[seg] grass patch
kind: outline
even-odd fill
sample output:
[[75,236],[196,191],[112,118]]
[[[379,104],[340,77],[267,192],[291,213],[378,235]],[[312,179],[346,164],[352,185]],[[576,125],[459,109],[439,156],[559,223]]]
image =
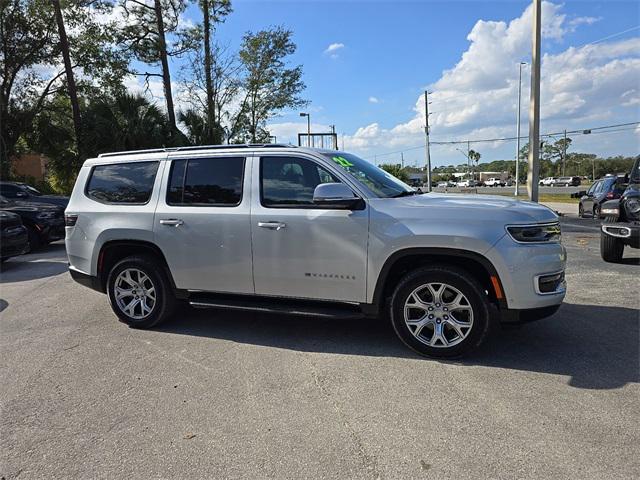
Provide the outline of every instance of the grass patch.
[[[571,198],[569,194],[541,193],[539,193],[539,199],[538,201],[543,203],[547,202],[551,202],[573,204],[577,204],[580,200],[577,198]],[[514,197],[513,193],[507,192],[492,192],[486,194],[491,195],[498,195],[503,196]],[[517,197],[520,200],[528,200],[528,194],[522,194]],[[477,194],[483,194],[485,193],[479,192]]]

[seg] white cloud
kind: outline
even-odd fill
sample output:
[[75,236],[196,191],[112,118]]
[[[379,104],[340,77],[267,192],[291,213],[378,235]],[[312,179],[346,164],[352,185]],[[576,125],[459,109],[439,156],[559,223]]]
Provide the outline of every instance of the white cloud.
[[327,48],[324,53],[331,53],[336,51],[345,47],[346,46],[342,43],[331,43]]
[[583,25],[591,25],[601,20],[601,17],[592,17],[587,16],[583,17],[577,17],[570,20],[568,24],[573,32],[578,26]]
[[332,43],[325,49],[323,53],[326,55],[328,55],[333,59],[338,58],[338,51],[344,48],[346,46],[342,43]]
[[370,96],[368,99],[369,104],[370,103],[374,103],[375,104],[379,103],[379,99],[378,98],[374,96]]
[[[469,46],[455,66],[443,72],[440,78],[428,88],[434,92],[430,96],[430,120],[432,140],[490,138],[514,135],[518,84],[518,63],[530,57],[532,10],[529,5],[521,16],[508,22],[479,20],[468,35]],[[640,75],[640,38],[567,48],[559,53],[544,53],[542,60],[541,111],[543,132],[637,120],[638,82]],[[354,134],[345,137],[345,148],[355,150],[366,156],[420,145],[424,138],[424,94],[415,101],[413,118],[389,128],[383,128],[375,122],[356,130]],[[550,40],[560,44],[566,34],[580,25],[589,25],[598,20],[585,17],[570,19],[561,11],[565,6],[544,1],[543,6],[543,45]],[[522,116],[523,135],[527,132],[526,116],[528,111],[530,68],[523,67]],[[503,143],[481,145],[483,149],[506,147]]]

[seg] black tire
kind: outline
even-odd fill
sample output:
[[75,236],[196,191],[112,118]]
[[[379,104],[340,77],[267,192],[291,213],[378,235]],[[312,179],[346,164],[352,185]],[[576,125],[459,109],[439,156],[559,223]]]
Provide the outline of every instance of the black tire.
[[584,208],[582,204],[583,203],[579,203],[578,212],[579,218],[584,218]]
[[593,209],[593,218],[598,219],[600,218],[600,213],[601,209],[600,205],[595,205]]
[[[121,322],[135,328],[152,328],[169,318],[175,309],[176,301],[172,286],[165,270],[158,259],[150,255],[135,255],[126,258],[115,264],[109,273],[107,283],[107,292],[112,309]],[[127,269],[139,270],[149,277],[151,283],[155,290],[155,302],[150,312],[143,318],[135,318],[123,310],[117,303],[115,290],[117,277]]]
[[[600,246],[601,257],[605,262],[614,263],[618,263],[622,260],[625,246],[621,239],[609,235],[601,231]],[[606,217],[602,223],[615,223],[615,220]]]
[[42,245],[42,241],[38,232],[33,226],[30,225],[26,227],[27,229],[28,237],[29,251],[32,252],[38,249]]
[[[491,324],[489,310],[489,302],[482,286],[466,271],[458,267],[443,265],[436,265],[418,269],[406,275],[398,284],[392,296],[390,307],[390,316],[393,328],[398,336],[408,347],[423,356],[448,358],[462,356],[477,348],[486,338],[490,330]],[[418,339],[405,321],[404,313],[405,303],[414,290],[429,283],[441,283],[446,284],[456,289],[465,296],[473,313],[471,328],[466,330],[464,338],[453,346],[446,347],[440,342],[441,346],[430,346],[425,343],[426,339],[419,334],[423,341]],[[448,341],[455,343],[458,336],[447,323]],[[433,332],[430,337],[432,341],[436,325],[432,322]],[[457,335],[452,340],[450,333]],[[442,321],[444,330],[446,322]]]

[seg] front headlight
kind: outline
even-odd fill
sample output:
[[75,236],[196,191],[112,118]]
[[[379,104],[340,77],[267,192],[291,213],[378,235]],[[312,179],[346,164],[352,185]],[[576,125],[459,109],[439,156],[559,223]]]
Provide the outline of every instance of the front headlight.
[[629,217],[636,218],[640,216],[640,198],[629,198],[625,203],[625,208]]
[[44,211],[37,214],[36,217],[38,219],[44,220],[45,219],[52,219],[56,217],[56,212],[48,211]]
[[510,235],[516,242],[523,243],[539,243],[560,242],[561,238],[561,229],[559,223],[555,222],[556,223],[516,226],[506,226],[507,230]]

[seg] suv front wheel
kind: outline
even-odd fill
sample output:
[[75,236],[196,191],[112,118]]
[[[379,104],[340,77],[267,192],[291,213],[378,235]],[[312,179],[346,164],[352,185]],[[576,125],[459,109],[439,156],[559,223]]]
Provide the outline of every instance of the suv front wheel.
[[114,312],[122,322],[137,328],[150,328],[159,324],[171,315],[175,306],[175,297],[165,271],[154,257],[143,255],[137,255],[128,257],[116,263],[109,273],[107,284],[108,295],[111,306]]
[[442,266],[432,266],[418,269],[405,276],[397,286],[391,300],[391,322],[396,333],[405,344],[421,355],[437,357],[453,357],[460,356],[478,347],[487,336],[489,329],[489,306],[487,297],[481,285],[467,272],[456,267]]

